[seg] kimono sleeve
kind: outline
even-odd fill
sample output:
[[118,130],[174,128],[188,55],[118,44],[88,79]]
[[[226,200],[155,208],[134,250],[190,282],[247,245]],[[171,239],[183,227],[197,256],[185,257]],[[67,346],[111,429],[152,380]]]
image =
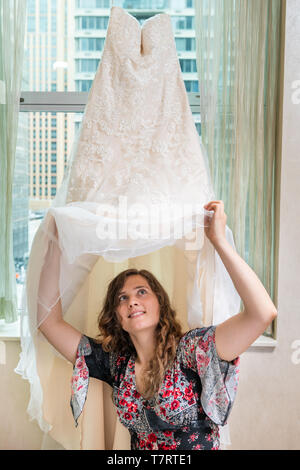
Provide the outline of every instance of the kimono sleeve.
[[224,426],[227,422],[228,417],[233,405],[237,390],[239,373],[240,356],[229,362],[220,358],[217,354],[215,340],[215,332],[216,326],[209,326],[211,327],[197,328],[192,330],[185,334],[181,339],[180,356],[180,360],[184,367],[190,368],[198,374],[200,378],[202,387],[201,396],[201,403],[204,411],[209,418],[216,424]]
[[78,419],[83,409],[86,400],[89,382],[89,377],[93,377],[103,381],[112,386],[113,383],[110,371],[109,353],[104,351],[101,344],[98,343],[90,337],[83,335],[78,346],[76,360],[73,368],[73,372],[71,382],[71,399],[70,403],[76,428],[78,424]]

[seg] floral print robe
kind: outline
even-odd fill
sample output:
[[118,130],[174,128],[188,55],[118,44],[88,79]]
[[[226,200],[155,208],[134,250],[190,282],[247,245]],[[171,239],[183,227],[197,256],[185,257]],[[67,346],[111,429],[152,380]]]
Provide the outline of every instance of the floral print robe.
[[218,450],[220,445],[219,425],[226,425],[237,391],[240,356],[230,362],[220,359],[216,351],[215,338],[215,326],[191,329],[180,340],[172,367],[166,370],[162,386],[152,399],[146,401],[137,390],[135,380],[135,360],[133,356],[120,355],[103,351],[102,346],[91,338],[83,335],[78,347],[77,358],[73,369],[71,406],[76,425],[83,408],[87,394],[89,377],[94,377],[107,383],[113,388],[113,399],[120,422],[129,430],[131,437],[131,450]]

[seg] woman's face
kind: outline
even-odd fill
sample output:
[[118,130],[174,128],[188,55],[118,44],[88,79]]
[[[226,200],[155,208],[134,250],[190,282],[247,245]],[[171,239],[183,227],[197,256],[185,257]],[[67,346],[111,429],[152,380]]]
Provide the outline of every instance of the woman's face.
[[155,329],[159,321],[160,315],[160,306],[155,293],[151,289],[146,279],[140,275],[132,275],[127,277],[126,281],[118,294],[118,304],[116,311],[119,320],[123,329],[129,333],[135,333],[150,328]]

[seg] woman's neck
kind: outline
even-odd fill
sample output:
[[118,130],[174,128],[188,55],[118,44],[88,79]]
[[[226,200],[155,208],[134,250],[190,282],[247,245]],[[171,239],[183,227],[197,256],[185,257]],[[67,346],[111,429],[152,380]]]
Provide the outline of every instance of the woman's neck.
[[142,368],[147,366],[153,357],[155,353],[155,343],[153,334],[148,333],[150,332],[144,331],[146,332],[141,332],[137,335],[131,335],[131,339],[135,347],[137,355],[136,362]]

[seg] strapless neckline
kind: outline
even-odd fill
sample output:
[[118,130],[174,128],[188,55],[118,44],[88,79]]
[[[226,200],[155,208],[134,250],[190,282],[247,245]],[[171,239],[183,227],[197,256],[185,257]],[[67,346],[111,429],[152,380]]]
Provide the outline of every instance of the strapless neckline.
[[111,12],[112,14],[114,10],[122,11],[121,12],[134,20],[140,28],[142,31],[146,24],[147,24],[154,21],[160,17],[162,16],[166,16],[169,17],[169,15],[165,13],[159,13],[152,16],[144,21],[143,25],[140,24],[136,17],[131,14],[123,8],[118,6],[112,6],[111,8]]

